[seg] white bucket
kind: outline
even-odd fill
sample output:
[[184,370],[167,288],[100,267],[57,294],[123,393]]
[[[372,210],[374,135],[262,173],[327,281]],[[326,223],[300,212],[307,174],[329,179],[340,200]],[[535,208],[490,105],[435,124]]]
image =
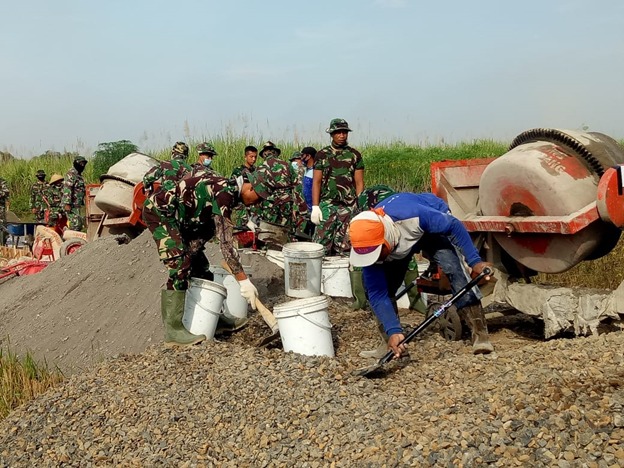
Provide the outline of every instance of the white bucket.
[[223,304],[223,313],[225,317],[232,319],[242,319],[247,318],[248,308],[248,301],[240,294],[240,285],[233,275],[224,269],[219,267],[211,267],[210,269],[213,273],[215,282],[224,286],[227,291],[227,296]]
[[349,270],[349,258],[337,256],[335,257],[327,257],[322,260],[322,279],[321,292],[326,295],[334,297],[340,297],[353,298]]
[[284,258],[285,280],[285,295],[297,298],[305,298],[319,296],[321,292],[321,282],[322,260],[324,253],[324,249],[321,244],[310,242],[292,242],[284,245],[282,251]]
[[191,278],[189,287],[186,293],[185,307],[182,322],[186,329],[192,333],[197,335],[201,334],[205,335],[207,339],[211,340],[214,336],[222,307],[227,294],[226,288],[214,282],[197,278]]
[[308,356],[319,355],[335,357],[331,331],[332,326],[329,321],[328,310],[329,301],[327,296],[318,296],[310,298],[299,299],[285,303],[279,304],[274,307],[274,314],[277,320],[284,351],[291,351]]

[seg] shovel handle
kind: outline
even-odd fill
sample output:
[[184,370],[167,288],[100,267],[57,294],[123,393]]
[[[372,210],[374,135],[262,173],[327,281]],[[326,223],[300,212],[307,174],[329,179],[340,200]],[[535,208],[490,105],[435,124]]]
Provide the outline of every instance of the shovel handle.
[[[277,321],[275,317],[269,309],[262,303],[258,297],[256,297],[255,304],[256,307],[265,322],[271,329],[274,333],[278,331],[278,326]],[[232,274],[231,269],[224,259],[221,263],[221,267],[225,269],[228,273]]]
[[[471,289],[476,286],[481,279],[492,274],[491,268],[485,267],[479,275],[474,278],[462,288],[445,303],[440,306],[432,315],[427,318],[415,329],[410,332],[398,345],[406,344],[411,341],[434,321],[448,310],[458,300]],[[394,351],[390,350],[379,360],[378,365],[386,364],[391,361],[394,355]]]

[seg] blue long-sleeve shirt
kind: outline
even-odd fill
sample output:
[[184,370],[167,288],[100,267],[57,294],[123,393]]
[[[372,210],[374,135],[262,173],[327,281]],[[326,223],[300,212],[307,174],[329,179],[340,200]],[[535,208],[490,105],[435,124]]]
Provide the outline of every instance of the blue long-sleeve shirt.
[[[382,207],[387,215],[392,218],[400,233],[400,238],[394,250],[383,262],[401,259],[413,255],[416,245],[424,233],[445,235],[462,253],[470,267],[482,261],[468,233],[462,223],[449,213],[448,205],[440,198],[432,194],[399,193],[389,197],[375,207]],[[363,276],[372,309],[388,335],[402,332],[401,325],[392,305],[382,262],[363,268]]]

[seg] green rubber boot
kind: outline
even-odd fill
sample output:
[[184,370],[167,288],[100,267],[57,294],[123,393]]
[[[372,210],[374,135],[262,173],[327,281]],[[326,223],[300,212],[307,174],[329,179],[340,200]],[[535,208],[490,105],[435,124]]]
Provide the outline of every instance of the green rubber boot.
[[206,339],[205,335],[194,335],[187,330],[182,323],[182,319],[184,311],[186,291],[170,290],[163,290],[161,294],[161,313],[165,331],[165,346],[190,346],[201,342]]
[[365,309],[367,304],[367,300],[363,283],[363,273],[360,267],[352,271],[349,271],[352,293],[354,301],[350,306],[351,309],[356,310]]
[[249,320],[248,318],[233,318],[227,317],[221,314],[219,318],[216,330],[214,335],[220,335],[234,332],[239,330],[243,328],[248,324]]
[[[414,287],[407,292],[409,300],[409,309],[417,311],[421,313],[426,313],[426,306],[417,287]],[[418,278],[419,274],[418,269],[414,270],[408,270],[405,276],[405,284],[406,286],[410,283]]]

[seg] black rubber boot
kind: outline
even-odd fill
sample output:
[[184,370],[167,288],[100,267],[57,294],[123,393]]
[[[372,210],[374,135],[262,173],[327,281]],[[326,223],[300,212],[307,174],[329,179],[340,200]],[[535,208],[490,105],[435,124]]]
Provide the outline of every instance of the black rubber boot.
[[184,311],[186,291],[170,290],[163,290],[161,296],[161,313],[165,331],[165,346],[190,346],[201,342],[206,339],[205,335],[195,335],[186,330],[182,322],[182,319]]

